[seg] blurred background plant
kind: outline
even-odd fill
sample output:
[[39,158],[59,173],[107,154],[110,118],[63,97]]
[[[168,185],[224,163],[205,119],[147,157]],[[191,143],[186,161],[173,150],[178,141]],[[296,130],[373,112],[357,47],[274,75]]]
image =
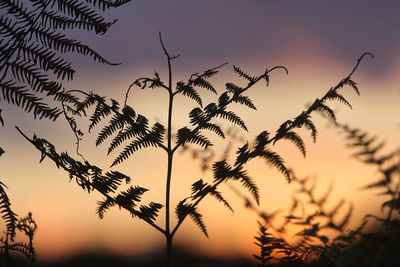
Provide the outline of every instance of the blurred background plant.
[[[245,207],[254,211],[258,217],[259,232],[255,237],[255,245],[259,247],[259,253],[254,256],[260,266],[369,266],[374,267],[400,264],[400,258],[398,254],[400,235],[399,213],[400,203],[399,197],[400,181],[400,149],[394,149],[388,152],[382,152],[385,142],[379,142],[377,136],[370,136],[367,132],[345,125],[339,124],[333,127],[340,128],[340,133],[345,135],[348,149],[356,149],[352,156],[365,164],[373,165],[376,169],[376,181],[363,187],[363,190],[380,190],[379,195],[386,196],[381,205],[383,215],[371,214],[365,214],[361,223],[355,228],[349,227],[353,211],[353,205],[344,199],[332,204],[329,197],[333,190],[333,181],[323,195],[318,194],[317,181],[317,176],[300,178],[291,170],[292,186],[297,188],[291,195],[292,203],[290,207],[274,211],[267,211],[260,209],[256,203],[239,191],[232,184],[230,187],[236,195],[243,199]],[[226,159],[234,144],[230,143],[220,155],[213,151],[199,151],[188,147],[182,153],[190,153],[194,160],[198,160],[200,166],[203,171],[207,171],[212,161],[219,156]],[[244,143],[243,138],[232,128],[228,132],[233,142]]]

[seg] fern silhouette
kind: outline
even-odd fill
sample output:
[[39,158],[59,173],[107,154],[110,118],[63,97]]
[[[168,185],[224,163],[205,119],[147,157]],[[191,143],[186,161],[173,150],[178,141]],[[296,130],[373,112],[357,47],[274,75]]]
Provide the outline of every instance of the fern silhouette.
[[[384,142],[379,142],[376,136],[371,136],[366,132],[356,128],[352,128],[347,125],[339,124],[337,126],[345,133],[348,147],[357,150],[352,156],[366,164],[375,166],[378,170],[377,181],[365,186],[364,189],[377,189],[381,191],[379,195],[386,195],[388,199],[383,202],[381,206],[386,215],[382,216],[371,214],[366,214],[361,223],[355,230],[346,230],[352,214],[352,205],[338,220],[338,215],[343,208],[345,201],[341,200],[331,209],[325,208],[332,187],[320,198],[315,198],[315,182],[310,182],[310,178],[300,179],[294,176],[293,181],[300,185],[300,189],[294,193],[292,197],[293,201],[288,213],[279,217],[284,219],[280,225],[275,223],[278,212],[272,212],[268,213],[260,210],[247,198],[234,189],[244,200],[246,206],[256,211],[263,220],[260,224],[260,231],[256,239],[256,245],[260,247],[260,254],[255,256],[259,261],[259,266],[267,266],[276,263],[283,264],[296,265],[296,260],[303,262],[308,259],[314,261],[317,265],[342,266],[378,266],[395,265],[400,262],[395,255],[398,247],[398,239],[400,231],[399,224],[399,186],[400,180],[399,149],[383,153]],[[296,234],[299,239],[293,244],[277,242],[283,240],[282,236],[287,233],[286,229],[294,224],[305,228]],[[370,219],[374,219],[382,225],[382,229],[365,231],[365,227]],[[325,229],[331,229],[338,234],[332,239],[321,233]],[[298,195],[307,195],[306,201]],[[314,210],[307,215],[306,210]]]
[[[258,266],[312,266],[312,262],[318,266],[322,265],[337,266],[346,266],[340,257],[359,240],[367,235],[362,232],[368,220],[368,215],[357,229],[351,230],[347,228],[352,214],[352,205],[339,219],[337,215],[343,213],[344,200],[340,200],[333,208],[326,208],[332,188],[332,184],[323,196],[315,197],[316,180],[309,177],[299,179],[293,171],[289,170],[293,183],[300,188],[292,194],[292,203],[288,209],[269,212],[258,208],[258,203],[254,202],[230,183],[229,186],[244,202],[245,207],[256,212],[260,219],[259,223],[259,232],[254,242],[260,249],[259,254],[253,255],[258,261]],[[189,151],[196,154],[199,159],[202,167],[208,159],[197,155],[197,151],[187,148],[185,152]],[[231,134],[227,134],[237,141],[244,142],[240,138]],[[227,152],[232,147],[232,143],[225,148]],[[336,234],[333,237],[327,233],[332,231]],[[298,233],[289,234],[296,228]],[[223,158],[228,159],[227,155],[224,151]]]
[[[63,84],[64,80],[72,80],[75,72],[66,56],[67,53],[73,53],[88,57],[101,63],[114,65],[88,46],[77,40],[70,38],[62,32],[66,30],[81,30],[92,31],[98,34],[104,34],[115,21],[107,22],[102,12],[115,8],[130,2],[130,0],[121,0],[111,1],[105,0],[69,1],[47,0],[0,0],[0,86],[1,90],[0,100],[19,107],[26,112],[33,114],[34,118],[55,120],[64,112],[58,107],[51,107],[56,102],[76,103],[77,98],[65,89]],[[1,239],[1,252],[6,258],[6,266],[10,265],[9,256],[9,250],[19,251],[27,256],[29,264],[33,262],[36,254],[33,248],[33,237],[36,230],[36,224],[30,214],[25,218],[18,220],[10,208],[10,204],[7,195],[4,190],[5,185],[0,181],[0,205],[3,218],[6,223],[6,236]],[[14,241],[16,229],[25,233],[29,238],[29,244]],[[4,127],[5,121],[0,107],[0,124]],[[5,152],[0,146],[0,156]],[[66,117],[67,121],[70,122],[70,118]]]
[[[39,0],[1,0],[0,5],[1,12],[0,19],[0,49],[1,53],[0,58],[1,65],[0,72],[0,86],[2,93],[1,100],[17,106],[28,112],[33,113],[34,117],[39,119],[46,118],[53,120],[57,119],[62,113],[60,108],[50,106],[44,99],[52,99],[59,102],[75,103],[77,99],[70,93],[66,91],[63,85],[63,80],[72,80],[75,72],[65,55],[67,53],[73,53],[88,57],[101,63],[114,65],[88,46],[77,40],[70,38],[62,32],[67,29],[74,30],[92,31],[98,34],[104,34],[116,20],[107,22],[102,12],[115,8],[130,2],[130,0],[118,0],[114,1],[100,0],[77,1]],[[4,124],[0,108],[0,124]]]
[[[254,205],[245,196],[241,196],[245,201],[247,207],[253,209],[263,221],[259,222],[260,228],[259,234],[256,238],[257,242],[256,245],[260,247],[260,255],[253,255],[260,261],[259,266],[270,266],[274,264],[289,265],[304,264],[313,262],[318,265],[329,266],[352,266],[347,264],[343,256],[356,242],[361,240],[366,235],[363,231],[367,223],[367,218],[354,230],[349,229],[348,226],[353,210],[351,204],[347,211],[343,212],[344,200],[340,200],[333,208],[326,208],[332,188],[331,185],[322,197],[315,197],[315,180],[308,177],[300,179],[293,174],[293,182],[299,186],[299,189],[293,193],[291,206],[285,211],[266,212],[259,209]],[[297,229],[296,234],[289,234],[291,229]]]
[[277,261],[277,256],[281,256],[281,259],[279,261],[280,264],[289,263],[294,264],[302,262],[283,238],[278,238],[274,236],[268,232],[268,227],[264,224],[258,221],[259,227],[259,236],[255,237],[256,241],[255,243],[260,249],[260,255],[253,255],[260,263],[256,266],[262,267],[274,265]]
[[388,197],[389,199],[382,204],[382,209],[388,209],[386,218],[381,218],[374,215],[368,215],[368,217],[372,217],[386,225],[397,223],[398,217],[400,214],[400,150],[397,149],[387,153],[382,153],[381,151],[384,147],[385,143],[383,141],[377,143],[377,136],[369,136],[368,133],[356,128],[351,128],[346,125],[338,125],[346,135],[348,142],[347,147],[359,150],[352,155],[352,156],[367,164],[375,166],[378,171],[378,179],[376,182],[366,185],[364,189],[379,189],[383,192],[379,193]]
[[[206,150],[214,145],[204,132],[209,131],[223,139],[227,134],[215,121],[226,121],[247,131],[247,127],[243,119],[230,109],[233,104],[238,104],[255,110],[254,104],[246,94],[249,89],[263,81],[268,86],[271,73],[276,70],[288,71],[285,67],[279,66],[268,69],[256,76],[250,75],[235,65],[232,70],[245,81],[244,87],[229,82],[220,96],[209,80],[218,73],[225,64],[192,74],[186,81],[178,81],[174,87],[172,81],[172,61],[179,56],[171,56],[165,46],[160,33],[159,37],[162,49],[167,59],[168,71],[168,80],[164,82],[156,71],[153,77],[138,78],[128,87],[123,106],[114,100],[109,101],[100,95],[78,91],[84,98],[78,103],[63,103],[63,110],[69,115],[71,128],[77,137],[83,135],[76,125],[75,116],[87,116],[90,107],[95,108],[90,118],[89,132],[104,120],[108,120],[101,129],[96,141],[96,145],[101,145],[109,141],[108,154],[114,153],[117,148],[122,149],[114,158],[111,167],[121,164],[134,156],[136,152],[149,147],[159,148],[167,153],[166,188],[165,203],[151,203],[140,206],[141,196],[148,190],[139,186],[132,186],[127,190],[119,189],[122,182],[130,183],[130,179],[127,175],[114,171],[105,172],[100,168],[89,163],[80,153],[77,145],[77,152],[83,157],[83,162],[75,160],[66,153],[58,153],[53,144],[35,135],[31,139],[18,128],[20,133],[42,153],[41,160],[49,157],[58,167],[68,171],[70,180],[74,179],[81,188],[89,192],[96,190],[104,196],[103,200],[98,202],[99,206],[97,212],[101,219],[108,208],[117,206],[126,210],[134,217],[143,220],[165,236],[167,253],[166,266],[171,266],[171,257],[172,243],[174,236],[186,218],[190,217],[206,237],[208,232],[198,205],[206,196],[213,196],[229,209],[233,209],[218,189],[220,185],[229,181],[239,181],[258,204],[260,198],[259,190],[255,182],[246,171],[246,164],[252,159],[261,158],[281,172],[289,182],[293,179],[282,157],[270,147],[275,143],[285,139],[294,143],[299,149],[305,155],[305,144],[295,130],[303,127],[311,131],[311,136],[315,139],[318,132],[311,119],[311,114],[317,111],[325,113],[335,120],[334,112],[327,106],[328,100],[336,100],[334,96],[339,95],[339,89],[348,84],[358,93],[358,88],[350,78],[364,56],[373,54],[367,53],[363,54],[350,74],[327,92],[321,99],[316,99],[312,105],[292,120],[285,121],[273,135],[264,130],[254,140],[238,148],[234,162],[230,163],[226,160],[217,161],[212,164],[213,177],[211,182],[200,179],[193,183],[191,195],[178,202],[175,209],[175,214],[178,220],[174,227],[171,223],[171,192],[172,164],[175,152],[184,149],[187,144],[195,145]],[[127,102],[130,92],[135,86],[144,89],[165,90],[168,94],[168,126],[157,123],[151,124],[146,117],[136,112]],[[179,94],[187,98],[196,105],[189,113],[190,124],[172,132],[172,117],[174,100]],[[200,90],[205,90],[217,95],[216,101],[205,105]],[[165,227],[160,227],[156,222],[155,218],[163,207],[165,214]]]
[[[32,217],[30,212],[27,217],[18,219],[17,213],[16,215],[11,208],[11,204],[9,199],[5,190],[8,187],[0,181],[0,212],[5,223],[5,228],[6,228],[4,232],[5,236],[0,237],[0,262],[2,262],[6,265],[3,266],[11,266],[12,258],[10,252],[14,251],[26,256],[28,267],[35,261],[36,257],[36,252],[33,245],[33,240],[37,227],[36,223]],[[28,238],[30,242],[26,243],[21,241],[16,241],[16,237],[17,231],[24,233]]]
[[[25,255],[27,259],[27,265],[29,266],[36,260],[36,253],[33,244],[33,240],[37,227],[37,225],[30,212],[26,217],[21,219],[12,209],[10,200],[6,192],[7,187],[4,183],[0,181],[0,213],[5,223],[5,230],[4,232],[5,236],[0,236],[0,263],[1,263],[8,267],[13,263],[10,252],[15,251]],[[16,241],[16,236],[18,231],[24,233],[29,238],[29,242],[27,243],[20,241]],[[4,152],[0,147],[0,158]]]
[[352,128],[346,125],[339,125],[345,134],[348,142],[347,147],[357,150],[352,156],[366,164],[376,167],[376,181],[366,185],[364,189],[371,190],[369,189],[379,190],[378,195],[383,195],[385,199],[381,205],[382,215],[368,214],[365,216],[364,220],[374,219],[378,224],[371,232],[366,235],[363,241],[354,248],[355,253],[365,255],[359,259],[360,266],[369,264],[373,262],[375,266],[398,265],[400,262],[397,256],[397,252],[399,248],[398,242],[400,235],[400,226],[399,222],[400,210],[400,153],[398,148],[384,152],[385,142],[381,141],[375,136],[371,136],[366,132],[356,128]]

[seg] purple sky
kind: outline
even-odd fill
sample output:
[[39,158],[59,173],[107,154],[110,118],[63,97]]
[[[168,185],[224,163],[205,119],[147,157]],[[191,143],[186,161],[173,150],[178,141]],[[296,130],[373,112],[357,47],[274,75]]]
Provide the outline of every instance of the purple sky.
[[282,45],[308,37],[305,33],[315,36],[339,59],[353,58],[365,51],[374,52],[379,59],[370,68],[374,71],[385,71],[399,48],[400,36],[398,29],[400,22],[400,1],[367,1],[363,0],[349,1],[274,1],[258,0],[248,1],[226,0],[214,1],[210,0],[194,1],[179,0],[167,1],[145,0],[147,1],[136,1],[116,10],[111,17],[120,19],[105,36],[88,41],[110,59],[129,65],[135,65],[145,61],[159,60],[161,53],[157,39],[157,32],[161,31],[170,50],[190,58],[192,62],[213,63],[214,61],[236,63],[233,61],[256,59],[260,53],[275,54]]

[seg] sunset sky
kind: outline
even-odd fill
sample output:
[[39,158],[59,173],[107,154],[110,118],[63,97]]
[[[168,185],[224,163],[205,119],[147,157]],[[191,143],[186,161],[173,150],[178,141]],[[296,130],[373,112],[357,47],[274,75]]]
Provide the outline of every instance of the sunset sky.
[[[337,102],[330,105],[337,112],[338,121],[367,131],[387,141],[388,149],[399,146],[400,122],[400,2],[395,0],[382,1],[356,0],[319,1],[215,0],[144,0],[135,1],[108,13],[110,20],[118,17],[118,22],[103,36],[82,32],[69,34],[80,39],[111,61],[123,63],[118,66],[101,65],[86,58],[70,56],[77,73],[74,80],[66,84],[67,88],[94,92],[123,102],[125,91],[136,78],[153,75],[156,69],[163,79],[167,79],[167,63],[158,39],[159,30],[169,52],[180,57],[173,61],[174,82],[187,79],[190,74],[228,62],[218,75],[211,80],[219,92],[223,92],[225,82],[245,82],[235,76],[231,65],[239,66],[251,74],[257,75],[277,65],[285,66],[289,71],[289,76],[281,71],[271,72],[270,87],[256,86],[249,93],[258,109],[257,111],[238,110],[247,124],[249,133],[241,132],[245,139],[251,140],[263,130],[274,132],[281,123],[296,116],[317,97],[321,96],[350,73],[361,54],[371,51],[376,58],[365,58],[353,76],[362,94],[358,96],[348,87],[342,91],[353,107],[353,111]],[[140,220],[133,219],[125,212],[113,207],[101,221],[95,213],[97,201],[101,199],[100,194],[84,192],[48,159],[39,165],[40,153],[20,136],[13,126],[18,125],[29,137],[35,133],[56,145],[58,152],[67,151],[76,158],[73,135],[62,118],[54,122],[33,120],[33,116],[1,101],[6,126],[0,129],[1,146],[6,152],[0,159],[1,180],[8,186],[8,193],[16,213],[22,216],[31,211],[39,226],[35,242],[39,257],[44,259],[70,256],[84,251],[120,253],[126,255],[145,253],[164,245],[164,237]],[[316,113],[314,119],[319,132],[316,145],[306,131],[300,131],[307,145],[307,159],[291,144],[283,142],[272,148],[284,157],[287,165],[295,170],[298,176],[316,176],[322,193],[332,181],[334,185],[332,205],[342,197],[355,206],[351,224],[356,226],[367,212],[379,213],[382,199],[375,196],[375,191],[359,190],[362,186],[374,180],[377,171],[350,157],[354,151],[345,148],[344,138],[337,130],[327,127],[328,122]],[[243,206],[243,201],[228,187],[223,187],[222,193],[231,203],[235,211],[234,215],[214,199],[205,200],[200,206],[210,238],[206,238],[192,221],[186,220],[175,241],[203,254],[219,257],[243,256],[249,258],[257,249],[252,240],[257,231],[257,215]],[[114,168],[131,176],[134,184],[150,189],[144,196],[145,201],[164,202],[166,157],[162,150],[148,149],[136,154],[130,159]],[[261,209],[268,211],[285,208],[290,202],[290,196],[296,187],[287,183],[283,175],[260,160],[249,165],[249,171],[261,189]],[[178,154],[173,167],[172,198],[174,204],[190,194],[190,185],[200,178],[212,179],[212,172],[203,173],[190,157]],[[167,123],[167,94],[161,90],[142,90],[134,88],[129,99],[133,108],[155,122]],[[97,131],[90,135],[86,130],[81,151],[90,162],[107,170],[116,154],[106,157],[107,145],[96,148],[94,142]],[[194,101],[179,97],[174,108],[174,130],[178,129],[188,122],[187,112],[196,105]],[[227,142],[220,142],[216,149],[220,155]],[[213,94],[203,91],[206,100],[213,100]],[[162,209],[158,223],[164,226]]]

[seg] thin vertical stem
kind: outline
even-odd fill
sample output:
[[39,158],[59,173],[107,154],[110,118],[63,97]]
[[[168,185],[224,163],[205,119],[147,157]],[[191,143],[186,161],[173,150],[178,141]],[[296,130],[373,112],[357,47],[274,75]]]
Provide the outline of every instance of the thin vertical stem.
[[166,183],[166,225],[165,229],[166,245],[166,266],[169,267],[171,266],[171,255],[173,235],[171,234],[170,225],[170,195],[172,172],[172,168],[173,156],[174,152],[172,149],[172,131],[171,133],[172,125],[172,121],[173,99],[174,96],[172,88],[172,77],[171,60],[175,58],[170,56],[166,49],[164,45],[161,37],[161,33],[159,33],[159,38],[164,52],[167,57],[168,61],[168,88],[169,98],[168,117],[167,136],[167,140],[168,144],[167,145],[168,161]]
[[172,252],[171,254],[172,250],[172,241],[173,237],[172,235],[168,235],[166,239],[166,246],[167,244],[166,249],[167,254],[166,257],[166,265],[167,267],[171,267],[172,265],[171,260]]

